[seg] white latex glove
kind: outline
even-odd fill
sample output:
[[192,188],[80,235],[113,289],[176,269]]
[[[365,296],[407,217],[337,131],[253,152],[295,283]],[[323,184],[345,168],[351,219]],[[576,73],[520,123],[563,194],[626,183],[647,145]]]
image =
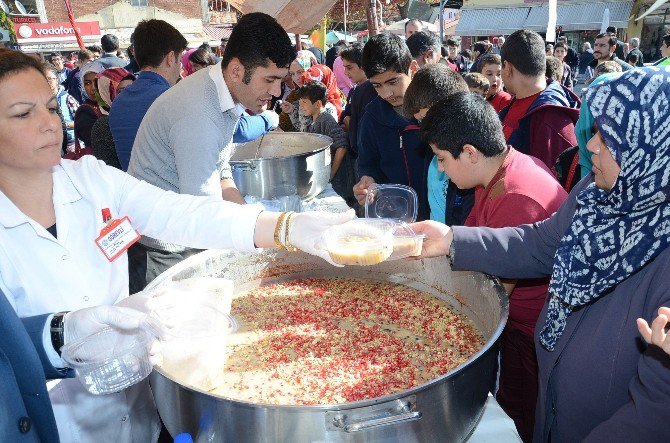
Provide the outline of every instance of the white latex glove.
[[109,327],[124,331],[130,331],[138,329],[146,318],[146,314],[140,312],[134,309],[114,306],[102,305],[70,312],[64,317],[64,344],[86,337]]
[[270,124],[270,129],[275,129],[278,127],[279,123],[279,115],[273,111],[271,110],[267,110],[263,112],[260,115],[265,117],[266,119]]
[[311,212],[298,213],[292,216],[290,221],[289,240],[290,244],[303,251],[322,258],[331,264],[339,267],[343,266],[334,263],[325,247],[323,240],[325,231],[332,226],[342,224],[355,218],[355,213],[352,208],[348,211],[343,213]]
[[133,309],[140,312],[146,314],[150,314],[151,308],[149,305],[150,298],[144,291],[131,295],[116,303],[114,306]]

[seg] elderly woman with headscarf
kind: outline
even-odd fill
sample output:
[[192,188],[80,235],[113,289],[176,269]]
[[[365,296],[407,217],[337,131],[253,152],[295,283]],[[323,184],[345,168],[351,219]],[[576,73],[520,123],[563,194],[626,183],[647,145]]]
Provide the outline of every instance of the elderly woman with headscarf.
[[108,165],[120,169],[121,167],[116,151],[113,138],[109,124],[109,110],[114,99],[129,85],[136,80],[135,75],[127,71],[123,68],[110,68],[99,73],[96,77],[96,93],[97,101],[101,114],[94,124],[91,131],[91,141],[94,156]]
[[[669,312],[659,308],[670,306],[670,135],[670,67],[664,69],[651,67],[628,71],[588,88],[587,101],[597,131],[587,144],[593,165],[593,173],[580,182],[556,213],[543,222],[511,228],[495,229],[456,227],[451,228],[434,222],[423,222],[412,226],[415,232],[426,234],[422,256],[449,256],[453,269],[472,269],[508,278],[533,278],[551,275],[548,299],[538,321],[535,340],[539,372],[539,386],[534,441],[570,442],[577,441],[657,441],[670,435],[670,423],[667,419],[670,402],[670,356],[662,350],[666,337],[659,337]],[[658,315],[654,333],[644,326]],[[640,322],[641,337],[636,326],[637,318]]]

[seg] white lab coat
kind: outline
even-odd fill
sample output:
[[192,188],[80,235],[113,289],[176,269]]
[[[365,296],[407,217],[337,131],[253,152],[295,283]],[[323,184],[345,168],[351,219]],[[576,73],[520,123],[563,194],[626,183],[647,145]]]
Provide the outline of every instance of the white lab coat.
[[[63,160],[53,171],[53,196],[57,227],[57,240],[43,227],[23,213],[0,191],[0,286],[20,317],[84,308],[104,304],[110,305],[128,296],[128,263],[126,253],[110,263],[94,243],[104,225],[101,214],[102,208],[110,208],[113,218],[129,216],[137,232],[178,244],[198,248],[232,248],[252,251],[255,222],[261,209],[257,207],[236,205],[215,197],[195,197],[168,192],[138,180],[89,156],[77,161]],[[146,382],[116,394],[97,396],[88,393],[76,378],[48,382],[61,441],[89,443],[94,442],[154,442],[158,437],[159,423],[150,389]],[[56,362],[60,360],[54,351],[50,358]]]

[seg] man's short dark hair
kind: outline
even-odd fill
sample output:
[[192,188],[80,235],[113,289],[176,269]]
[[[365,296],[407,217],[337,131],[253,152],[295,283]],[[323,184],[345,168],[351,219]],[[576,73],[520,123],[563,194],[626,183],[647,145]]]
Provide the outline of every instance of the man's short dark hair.
[[161,64],[166,55],[173,51],[177,56],[187,48],[187,41],[181,33],[174,27],[165,21],[156,19],[152,19],[139,22],[132,34],[135,59],[141,69],[148,67],[156,68]]
[[460,52],[460,54],[465,57],[466,57],[471,60],[472,60],[473,55],[472,51],[468,49],[465,49]]
[[372,79],[372,77],[390,70],[404,74],[408,74],[412,60],[412,56],[406,44],[399,36],[387,33],[383,33],[371,37],[369,41],[364,46],[361,58],[361,65],[367,77]]
[[446,42],[446,46],[456,46],[457,48],[458,44],[457,41],[453,39],[447,39]]
[[102,53],[102,49],[100,45],[97,45],[96,44],[92,45],[86,46],[86,50],[87,49],[92,52]]
[[119,41],[117,37],[113,34],[106,34],[101,37],[101,47],[105,53],[109,53],[117,51],[119,48]]
[[439,36],[431,31],[420,31],[413,34],[406,39],[406,44],[413,58],[419,57],[427,51],[431,50],[435,53],[439,53],[441,46]]
[[62,59],[62,54],[58,52],[54,52],[49,55],[49,61],[51,61],[56,57],[61,57]]
[[318,81],[311,81],[301,86],[298,92],[298,99],[308,99],[313,104],[320,100],[322,105],[325,105],[327,101],[327,90],[326,86],[322,83]]
[[613,26],[608,26],[606,29],[606,33],[613,34],[615,37],[617,34],[617,28]]
[[468,86],[469,89],[474,89],[481,90],[485,92],[489,90],[490,86],[489,80],[482,74],[478,72],[472,72],[464,75],[464,80]]
[[248,84],[254,71],[258,67],[267,67],[271,61],[279,68],[288,68],[297,55],[297,52],[286,32],[276,20],[267,14],[257,12],[243,15],[234,28],[222,56],[222,66],[226,68],[233,58],[237,58],[245,69],[243,81]]
[[596,36],[596,39],[607,38],[608,40],[608,45],[609,47],[616,46],[617,42],[617,40],[616,36],[613,36],[609,33],[601,33]]
[[545,76],[559,82],[562,80],[563,72],[563,64],[558,58],[551,56],[546,56],[546,67]]
[[484,67],[487,65],[492,64],[501,65],[501,59],[500,55],[491,53],[489,53],[482,56],[478,65],[479,72],[483,71]]
[[665,34],[663,37],[663,43],[664,43],[666,47],[670,47],[670,34]]
[[511,63],[517,71],[526,76],[531,77],[538,77],[544,75],[546,68],[546,56],[545,43],[542,37],[535,32],[527,30],[518,30],[510,35],[501,48],[501,60],[503,67],[506,62]]
[[639,60],[639,58],[638,54],[634,53],[630,53],[628,56],[628,63],[634,66],[635,65],[636,65]]
[[566,50],[567,53],[567,46],[566,44],[562,42],[559,42],[555,44],[554,49],[555,50],[559,48],[562,48]]
[[407,89],[404,96],[403,109],[406,115],[411,116],[425,108],[429,108],[440,100],[452,94],[468,92],[468,87],[460,74],[454,71],[446,65],[441,63],[431,65],[427,65],[417,71]]
[[464,93],[451,95],[432,106],[421,124],[419,135],[422,141],[434,145],[439,149],[448,151],[454,158],[458,158],[465,144],[471,144],[486,157],[493,157],[499,155],[505,151],[507,147],[500,120],[493,107],[482,97],[476,94]]
[[363,49],[363,43],[356,42],[343,49],[339,54],[342,59],[347,61],[351,63],[354,63],[360,67],[361,65],[361,60]]

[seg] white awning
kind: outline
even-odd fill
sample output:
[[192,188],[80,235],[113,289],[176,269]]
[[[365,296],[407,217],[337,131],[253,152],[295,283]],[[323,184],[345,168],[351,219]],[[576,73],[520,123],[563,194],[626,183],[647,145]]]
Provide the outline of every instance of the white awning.
[[[542,33],[546,32],[548,17],[548,6],[547,3],[535,6],[510,8],[486,8],[462,9],[459,23],[456,29],[456,35],[465,36],[485,36],[509,34],[520,29],[527,29]],[[620,28],[627,28],[633,1],[602,1],[587,3],[558,3],[558,9],[557,26],[561,26],[564,31],[589,30],[599,30],[602,22],[604,12],[606,8],[610,10],[610,25]]]
[[[630,17],[633,1],[621,1],[619,2],[606,2],[576,3],[566,4],[559,2],[557,13],[557,26],[561,26],[564,31],[600,30],[605,9],[609,9],[609,20],[610,26],[614,26],[618,28],[626,28]],[[548,19],[548,4],[541,5],[532,7],[524,26],[525,29],[529,29],[538,32],[546,32]]]
[[483,36],[509,34],[519,29],[523,29],[523,26],[530,11],[530,7],[518,7],[514,8],[492,8],[462,9],[460,18],[455,33],[456,35],[467,36]]

